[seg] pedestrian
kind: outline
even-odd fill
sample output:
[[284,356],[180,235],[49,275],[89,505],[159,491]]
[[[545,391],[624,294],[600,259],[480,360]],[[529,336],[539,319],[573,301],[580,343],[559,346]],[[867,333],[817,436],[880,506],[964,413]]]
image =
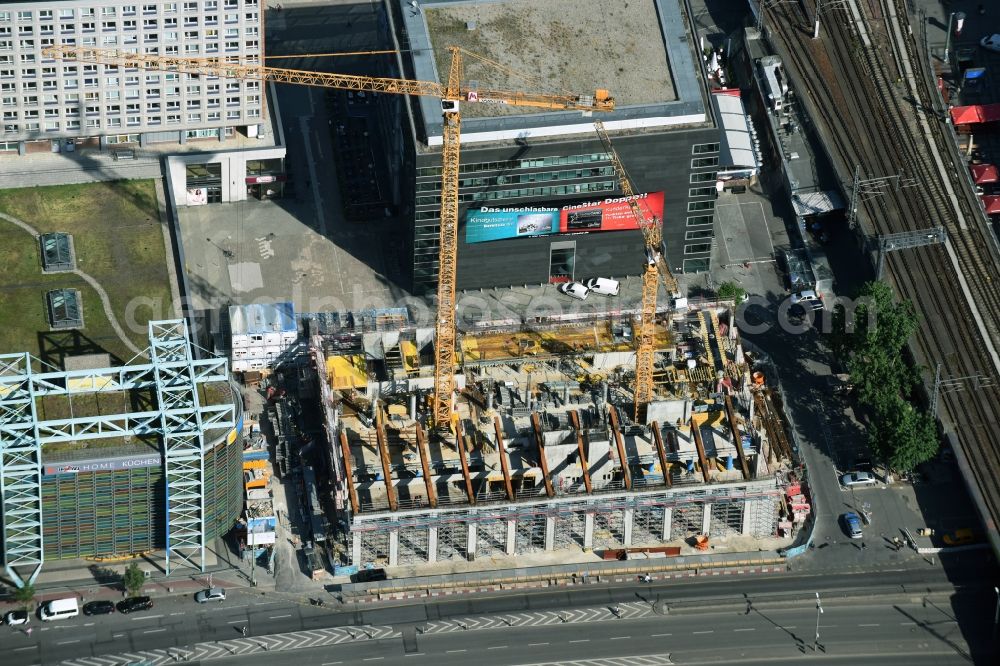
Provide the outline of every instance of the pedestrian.
[[242,635],[245,637],[247,636],[247,627],[245,626],[243,626],[241,630]]
[[27,627],[25,630],[25,635],[28,637],[30,637],[33,631],[33,628],[31,627]]
[[863,541],[862,540],[861,547],[862,549],[866,549],[867,547],[866,543]]

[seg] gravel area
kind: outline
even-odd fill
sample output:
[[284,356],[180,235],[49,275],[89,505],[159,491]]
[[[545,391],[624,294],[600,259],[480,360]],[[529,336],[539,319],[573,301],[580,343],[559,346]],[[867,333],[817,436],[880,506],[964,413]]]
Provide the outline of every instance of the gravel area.
[[[506,0],[449,6],[426,7],[425,12],[439,74],[444,81],[450,66],[449,46],[457,46],[494,61],[511,71],[506,72],[465,57],[463,82],[478,81],[481,86],[555,93],[569,91],[575,94],[591,94],[597,88],[607,88],[621,106],[673,101],[675,94],[654,0]],[[483,104],[463,105],[463,116],[493,116],[538,110]],[[467,26],[471,21],[476,25],[472,31]]]

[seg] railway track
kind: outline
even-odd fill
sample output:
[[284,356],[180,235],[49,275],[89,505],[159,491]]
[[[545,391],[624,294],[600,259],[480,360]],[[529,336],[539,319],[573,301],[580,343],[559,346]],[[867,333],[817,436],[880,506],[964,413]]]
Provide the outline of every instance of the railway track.
[[[860,164],[864,178],[899,174],[918,183],[861,201],[859,214],[867,237],[944,226],[949,234],[949,245],[919,248],[887,255],[887,276],[901,296],[914,302],[922,323],[910,346],[918,362],[932,369],[940,362],[945,379],[979,376],[1000,380],[991,340],[1000,340],[1000,261],[995,240],[953,172],[966,167],[951,162],[950,139],[934,115],[926,63],[909,35],[903,0],[870,0],[859,26],[844,5],[823,15],[824,35],[818,42],[811,39],[811,23],[796,4],[776,5],[776,19],[768,22],[774,45],[790,71],[801,101],[827,144],[841,179],[846,181],[854,166]],[[942,394],[938,412],[945,430],[953,433],[972,470],[967,480],[983,512],[995,549],[1000,550],[996,526],[1000,515],[1000,402],[992,391],[967,391]],[[945,162],[947,172],[943,174],[931,156],[931,141]],[[918,79],[915,90],[907,83],[910,73]],[[973,308],[981,315],[982,327],[972,317]],[[867,35],[874,46],[866,45],[862,35]]]

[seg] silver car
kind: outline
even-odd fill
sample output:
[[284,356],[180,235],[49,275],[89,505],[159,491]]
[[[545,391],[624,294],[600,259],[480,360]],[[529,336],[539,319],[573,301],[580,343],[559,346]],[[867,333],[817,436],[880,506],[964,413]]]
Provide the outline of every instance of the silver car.
[[877,484],[877,479],[871,473],[862,471],[853,471],[842,475],[840,479],[841,485],[847,488],[863,486],[869,486]]
[[223,602],[226,598],[226,593],[224,589],[220,587],[213,587],[201,591],[195,594],[194,598],[197,603],[206,603],[214,601]]

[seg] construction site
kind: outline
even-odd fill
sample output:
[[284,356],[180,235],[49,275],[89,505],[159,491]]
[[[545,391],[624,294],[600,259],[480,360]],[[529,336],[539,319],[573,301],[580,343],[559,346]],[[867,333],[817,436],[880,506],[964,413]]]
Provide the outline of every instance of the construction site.
[[730,303],[687,306],[683,301],[656,314],[654,395],[637,421],[635,411],[636,313],[569,320],[555,316],[531,326],[483,322],[479,330],[464,332],[457,346],[456,396],[448,425],[433,428],[434,330],[412,327],[402,309],[356,316],[348,313],[308,322],[311,336],[302,372],[284,374],[289,381],[316,383],[337,522],[324,544],[335,572],[463,560],[486,560],[503,567],[503,558],[558,551],[575,558],[647,559],[699,553],[769,550],[789,545],[809,513],[781,416],[780,401],[741,344]]

